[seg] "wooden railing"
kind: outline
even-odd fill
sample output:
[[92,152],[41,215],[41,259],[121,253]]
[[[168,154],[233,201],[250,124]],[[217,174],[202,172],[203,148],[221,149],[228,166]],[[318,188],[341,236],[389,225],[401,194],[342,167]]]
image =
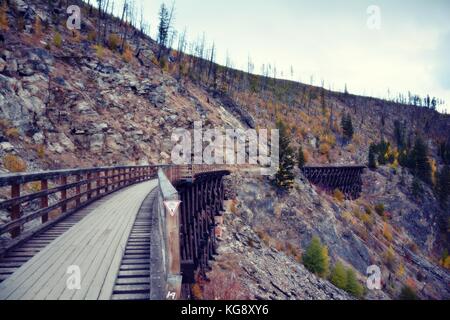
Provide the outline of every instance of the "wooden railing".
[[124,166],[122,167],[111,167],[73,170],[63,170],[43,172],[0,175],[0,188],[10,188],[10,198],[0,202],[0,210],[6,210],[10,212],[11,221],[0,226],[0,235],[10,232],[13,239],[19,237],[23,227],[26,223],[40,218],[43,224],[49,223],[49,214],[56,213],[59,217],[72,213],[104,196],[130,185],[148,180],[155,176],[158,166]]
[[[10,198],[0,202],[0,210],[6,210],[10,212],[11,221],[0,226],[0,235],[10,232],[13,239],[20,236],[24,224],[40,218],[43,225],[49,221],[49,214],[56,211],[58,216],[70,214],[108,194],[130,185],[151,179],[156,176],[158,168],[162,169],[169,180],[173,184],[180,179],[191,178],[199,174],[213,171],[224,170],[225,166],[209,165],[187,165],[183,166],[163,165],[102,167],[97,168],[50,171],[43,172],[10,174],[0,175],[0,188],[9,188]],[[24,209],[27,204],[27,210]]]

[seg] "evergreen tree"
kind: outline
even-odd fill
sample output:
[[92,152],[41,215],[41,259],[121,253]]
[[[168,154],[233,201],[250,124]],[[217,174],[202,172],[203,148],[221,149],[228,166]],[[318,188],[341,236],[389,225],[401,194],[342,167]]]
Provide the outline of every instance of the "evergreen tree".
[[405,130],[404,125],[401,124],[399,120],[395,120],[394,123],[394,134],[397,144],[398,149],[401,150],[405,148],[406,144],[405,134]]
[[160,8],[159,15],[159,19],[158,32],[157,41],[159,45],[158,58],[160,61],[167,48],[168,43],[169,39],[169,33],[171,26],[173,15],[174,8],[173,5],[170,11],[163,2],[162,3]]
[[341,262],[337,262],[331,273],[330,281],[337,287],[341,289],[345,290],[347,286],[347,273],[346,269],[342,263]]
[[390,148],[390,143],[386,142],[383,138],[380,143],[376,146],[378,157],[378,163],[381,165],[386,165],[388,160],[388,158],[387,156],[389,152]]
[[359,283],[356,277],[355,271],[353,269],[349,268],[348,270],[347,268],[347,283],[346,288],[345,290],[349,293],[358,298],[360,298],[363,296],[364,292],[362,285]]
[[371,144],[369,148],[369,154],[368,159],[369,165],[368,163],[369,168],[374,170],[377,168],[376,157],[376,145],[372,144]]
[[297,159],[298,166],[300,169],[304,167],[306,161],[305,160],[304,152],[303,151],[302,146],[300,146],[298,150],[298,154]]
[[411,154],[413,163],[413,170],[415,175],[419,178],[426,183],[431,184],[431,166],[429,162],[428,155],[428,148],[427,146],[421,137],[416,137],[415,144]]
[[295,158],[293,149],[290,146],[290,138],[287,127],[280,118],[277,122],[277,128],[279,131],[279,154],[280,158],[278,171],[275,177],[277,186],[284,189],[288,189],[291,188],[294,180],[294,176],[293,169],[295,165]]
[[303,262],[305,266],[309,271],[318,275],[324,277],[328,274],[329,270],[329,262],[328,251],[326,247],[322,245],[320,239],[316,236],[314,236],[310,244],[307,248],[302,258]]
[[343,131],[344,138],[348,141],[351,141],[353,137],[354,133],[354,127],[353,129],[352,119],[350,115],[349,114],[345,114],[342,116],[341,123],[341,127]]

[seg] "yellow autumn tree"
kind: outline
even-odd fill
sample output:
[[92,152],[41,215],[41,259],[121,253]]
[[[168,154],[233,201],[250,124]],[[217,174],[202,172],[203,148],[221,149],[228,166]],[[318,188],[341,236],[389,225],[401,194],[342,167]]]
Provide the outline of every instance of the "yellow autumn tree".
[[133,56],[133,52],[131,48],[127,45],[125,45],[124,51],[122,55],[123,60],[128,63],[132,60]]
[[4,0],[3,3],[1,7],[0,8],[0,30],[4,31],[8,31],[9,29],[8,19],[7,14],[7,9],[8,9],[6,0],[5,2]]

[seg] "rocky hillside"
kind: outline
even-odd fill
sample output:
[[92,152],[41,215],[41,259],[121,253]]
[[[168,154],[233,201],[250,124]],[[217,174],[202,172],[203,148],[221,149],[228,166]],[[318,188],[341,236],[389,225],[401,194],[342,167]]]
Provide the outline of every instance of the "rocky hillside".
[[[395,123],[402,123],[404,139],[410,143],[419,135],[425,137],[434,174],[444,165],[438,154],[438,144],[450,138],[450,117],[431,110],[343,93],[331,92],[317,87],[248,74],[213,64],[208,69],[204,60],[172,51],[165,60],[157,61],[158,46],[153,40],[130,28],[124,50],[119,50],[114,36],[123,29],[117,19],[105,16],[99,24],[109,33],[99,41],[97,12],[84,6],[81,30],[73,33],[65,27],[66,15],[60,0],[51,13],[47,1],[10,0],[2,9],[0,50],[0,172],[13,172],[104,165],[170,163],[171,135],[175,128],[192,129],[194,121],[203,121],[204,127],[233,128],[273,128],[276,117],[288,124],[293,147],[302,145],[308,163],[367,163],[369,145],[384,139],[391,143],[390,151],[397,161]],[[412,194],[412,173],[394,161],[375,170],[366,170],[363,197],[351,203],[324,193],[312,186],[297,172],[294,187],[289,193],[280,193],[269,178],[236,175],[232,182],[237,192],[225,222],[223,245],[214,272],[235,268],[238,285],[247,288],[249,298],[290,299],[348,298],[345,293],[307,271],[301,264],[301,255],[315,234],[328,248],[332,263],[340,261],[357,271],[360,282],[364,283],[367,265],[378,264],[383,272],[384,289],[380,292],[366,292],[366,298],[396,298],[405,283],[414,289],[421,298],[449,298],[449,272],[438,265],[447,244],[441,221],[449,214],[438,203],[432,186],[423,185],[420,197]],[[344,142],[339,120],[346,112],[352,115],[355,134],[350,144]],[[232,256],[235,266],[223,265],[228,256]],[[9,221],[8,212],[1,212],[0,220]],[[275,268],[280,261],[287,268]]]

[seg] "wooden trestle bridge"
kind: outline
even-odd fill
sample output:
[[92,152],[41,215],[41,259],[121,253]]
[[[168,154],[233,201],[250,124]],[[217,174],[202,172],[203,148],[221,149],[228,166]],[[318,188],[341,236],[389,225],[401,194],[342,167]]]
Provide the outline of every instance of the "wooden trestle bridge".
[[[9,211],[10,221],[0,226],[0,300],[11,299],[116,300],[177,299],[189,297],[190,285],[199,277],[205,276],[216,248],[215,230],[217,217],[223,214],[224,190],[223,177],[230,174],[230,166],[193,166],[149,165],[83,169],[0,175],[0,191],[10,196],[5,200],[0,200],[0,210]],[[322,170],[323,181],[317,168],[304,168],[304,173],[311,182],[342,189],[350,198],[359,195],[361,167],[343,169],[341,176],[334,171]],[[178,208],[166,204],[182,201]]]

